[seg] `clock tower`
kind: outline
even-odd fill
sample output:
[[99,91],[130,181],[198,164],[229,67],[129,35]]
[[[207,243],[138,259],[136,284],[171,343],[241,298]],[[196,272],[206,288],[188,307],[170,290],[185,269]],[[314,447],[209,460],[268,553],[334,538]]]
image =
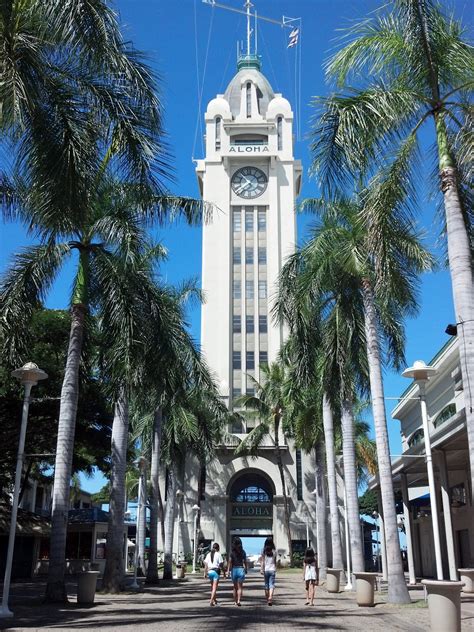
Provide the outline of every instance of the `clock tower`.
[[[296,241],[295,203],[301,187],[302,166],[293,153],[293,113],[289,102],[274,90],[261,71],[260,57],[250,53],[250,4],[247,0],[247,52],[238,56],[237,71],[224,92],[209,102],[205,114],[205,157],[197,162],[196,171],[202,199],[213,205],[212,219],[203,226],[202,281],[205,302],[202,307],[201,346],[204,358],[217,379],[222,399],[232,411],[241,394],[254,394],[255,381],[263,382],[262,366],[274,362],[285,339],[285,328],[273,321],[272,314],[279,274],[288,256],[294,252]],[[315,543],[314,522],[314,465],[312,457],[295,448],[292,441],[279,437],[278,456],[272,437],[261,444],[255,457],[249,458],[236,455],[235,447],[258,424],[258,420],[234,421],[226,440],[210,462],[200,464],[193,458],[187,459],[182,483],[185,501],[180,510],[180,534],[178,546],[189,552],[199,540],[207,546],[214,540],[229,552],[233,536],[260,538],[273,536],[279,557],[288,553],[288,535],[285,526],[285,495],[288,500],[292,545],[295,552],[304,549],[309,541]],[[278,468],[279,461],[284,465],[284,482]],[[253,544],[263,546],[263,539]]]

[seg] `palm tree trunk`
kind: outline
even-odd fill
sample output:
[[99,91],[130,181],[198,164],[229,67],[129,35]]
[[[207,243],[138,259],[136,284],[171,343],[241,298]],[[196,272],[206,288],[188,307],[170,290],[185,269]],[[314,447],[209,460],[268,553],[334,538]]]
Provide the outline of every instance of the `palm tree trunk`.
[[145,554],[146,532],[147,495],[147,480],[146,463],[144,459],[141,471],[142,482],[141,489],[141,495],[139,499],[140,507],[137,538],[138,552],[138,562],[137,575],[142,578],[145,574]]
[[46,602],[67,602],[67,596],[64,578],[66,567],[65,557],[70,487],[75,430],[79,390],[79,374],[85,324],[86,309],[84,303],[74,303],[71,310],[71,326],[64,380],[62,384],[54,478],[52,506],[49,567],[45,598]]
[[275,436],[274,441],[276,449],[276,454],[277,464],[280,476],[284,507],[284,516],[285,528],[287,536],[288,546],[288,554],[291,564],[293,559],[292,540],[291,536],[290,515],[289,501],[287,493],[284,469],[279,443],[280,416],[276,415],[274,421],[274,430]]
[[175,524],[176,498],[176,472],[173,466],[170,466],[168,470],[168,485],[166,502],[164,526],[165,530],[164,549],[164,564],[163,579],[172,579],[173,575],[172,567],[173,545],[174,528]]
[[155,584],[159,581],[157,560],[158,552],[158,531],[159,509],[159,469],[162,417],[161,409],[157,408],[154,417],[151,464],[150,476],[151,486],[150,511],[150,547],[146,583],[151,584]]
[[376,311],[375,309],[373,293],[370,281],[364,280],[362,286],[367,352],[373,415],[374,421],[379,475],[384,521],[384,528],[387,556],[388,590],[388,601],[392,603],[407,603],[411,601],[406,584],[403,570],[398,532],[395,501],[392,476],[389,443],[385,407]]
[[346,489],[347,504],[346,509],[349,528],[352,568],[353,572],[364,572],[364,561],[358,498],[358,487],[357,472],[355,450],[355,436],[353,412],[353,404],[350,396],[341,397],[341,419],[343,447],[344,482]]
[[321,580],[325,580],[327,575],[326,571],[327,567],[327,536],[326,532],[327,514],[327,510],[325,474],[326,473],[323,441],[317,441],[315,448],[315,479],[316,501],[317,546],[317,550],[319,570],[319,576]]
[[106,561],[103,582],[103,591],[111,593],[117,593],[123,589],[123,583],[125,568],[124,563],[124,517],[126,506],[126,498],[125,483],[127,459],[129,420],[128,401],[123,388],[115,405],[111,444],[111,459],[110,498],[106,554]]
[[343,569],[342,547],[339,523],[339,513],[336,476],[336,467],[334,445],[334,426],[332,410],[327,395],[323,394],[323,421],[325,441],[327,475],[328,487],[329,504],[331,523],[332,559],[332,568]]
[[443,194],[446,219],[449,265],[451,277],[459,346],[460,364],[463,384],[468,441],[470,460],[472,504],[474,502],[474,421],[473,400],[474,378],[474,293],[471,246],[459,196],[458,181],[455,165],[450,155],[445,123],[440,113],[435,116],[438,146],[441,190]]

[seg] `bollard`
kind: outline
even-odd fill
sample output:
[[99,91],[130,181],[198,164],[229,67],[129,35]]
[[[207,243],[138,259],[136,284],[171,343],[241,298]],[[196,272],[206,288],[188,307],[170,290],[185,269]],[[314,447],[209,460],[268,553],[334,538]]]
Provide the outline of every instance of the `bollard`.
[[356,572],[353,573],[356,580],[356,598],[358,606],[367,607],[373,607],[375,604],[374,600],[375,582],[378,573],[366,572]]
[[459,568],[458,571],[460,575],[460,581],[464,583],[463,592],[468,593],[474,593],[474,568]]
[[464,582],[453,581],[431,580],[422,580],[422,584],[426,586],[428,601],[428,606],[431,626],[430,628],[431,632],[461,632],[461,605],[460,594]]
[[340,585],[340,577],[342,569],[327,568],[326,588],[328,593],[339,593]]

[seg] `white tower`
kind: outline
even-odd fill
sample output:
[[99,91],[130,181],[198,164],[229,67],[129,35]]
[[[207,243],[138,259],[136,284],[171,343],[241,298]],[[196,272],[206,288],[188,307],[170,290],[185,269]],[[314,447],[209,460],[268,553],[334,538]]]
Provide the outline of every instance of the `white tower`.
[[205,225],[203,231],[203,251],[202,284],[206,301],[202,308],[201,342],[204,355],[211,368],[217,375],[221,385],[221,395],[228,399],[230,407],[236,397],[252,391],[251,375],[259,380],[259,365],[274,361],[283,341],[283,329],[273,324],[271,316],[272,305],[279,273],[287,256],[294,251],[296,239],[295,200],[301,188],[301,162],[293,157],[293,115],[289,102],[280,94],[276,94],[261,71],[258,56],[246,54],[238,59],[238,71],[223,94],[210,101],[205,114],[206,130],[206,157],[196,165],[202,198],[216,206],[212,222]]

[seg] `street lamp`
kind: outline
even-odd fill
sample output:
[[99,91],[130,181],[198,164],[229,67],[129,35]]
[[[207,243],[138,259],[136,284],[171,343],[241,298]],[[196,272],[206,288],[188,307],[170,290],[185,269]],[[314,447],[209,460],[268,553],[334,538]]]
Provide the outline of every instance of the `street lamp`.
[[351,553],[350,548],[349,527],[347,511],[347,503],[348,505],[347,495],[345,480],[343,481],[344,497],[344,514],[345,536],[345,542],[347,566],[347,577],[346,581],[345,590],[349,591],[353,589],[351,573]]
[[403,377],[412,378],[419,388],[421,413],[423,426],[427,471],[428,477],[433,532],[437,577],[438,581],[443,579],[443,574],[441,548],[438,513],[433,464],[432,457],[426,399],[426,383],[430,376],[434,375],[437,371],[434,367],[428,366],[422,360],[417,360],[412,367],[405,369],[402,374]]
[[[144,493],[144,487],[143,476],[146,465],[146,461],[145,457],[141,456],[133,462],[139,467],[138,496],[136,519],[135,550],[134,555],[134,580],[130,587],[134,590],[138,590],[140,587],[137,581],[138,568],[139,562],[139,535],[142,516],[142,511],[145,510],[143,497]],[[146,537],[146,530],[145,535]]]
[[184,492],[182,490],[178,489],[176,493],[177,505],[178,503],[177,512],[177,556],[176,560],[175,579],[179,579],[178,572],[179,557],[180,547],[180,526],[181,502],[184,496]]
[[377,568],[377,572],[380,572],[380,551],[379,530],[379,515],[377,511],[373,511],[372,513],[372,517],[374,518],[376,530],[376,552]]
[[200,511],[200,505],[194,504],[192,508],[194,515],[194,534],[193,557],[193,565],[192,574],[196,574],[197,554],[198,523],[198,519]]
[[19,369],[12,372],[12,376],[19,379],[24,388],[24,395],[21,425],[17,457],[13,495],[10,527],[7,556],[5,571],[2,601],[2,605],[0,611],[0,618],[8,618],[13,617],[13,613],[8,607],[9,596],[11,577],[18,509],[21,480],[24,458],[24,450],[31,390],[40,380],[46,379],[49,376],[35,364],[30,362]]

